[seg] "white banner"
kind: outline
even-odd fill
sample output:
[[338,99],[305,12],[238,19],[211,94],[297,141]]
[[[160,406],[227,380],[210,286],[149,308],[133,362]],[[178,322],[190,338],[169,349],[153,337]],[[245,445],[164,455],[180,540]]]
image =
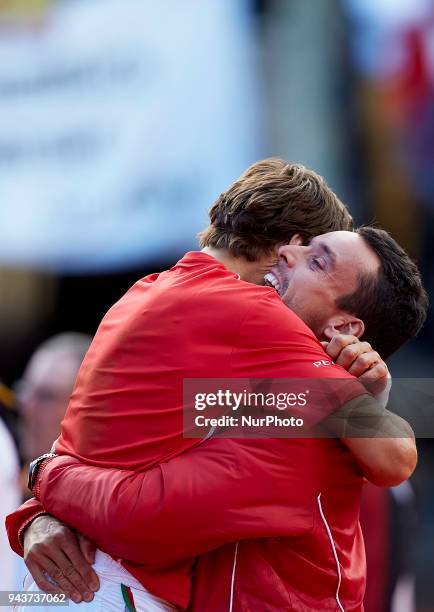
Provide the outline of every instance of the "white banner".
[[206,224],[206,210],[217,196],[257,155],[253,78],[246,2],[239,0],[79,0],[57,2],[42,28],[0,33],[0,264],[35,266],[74,272],[126,266],[148,259],[155,260],[196,246],[195,233]]

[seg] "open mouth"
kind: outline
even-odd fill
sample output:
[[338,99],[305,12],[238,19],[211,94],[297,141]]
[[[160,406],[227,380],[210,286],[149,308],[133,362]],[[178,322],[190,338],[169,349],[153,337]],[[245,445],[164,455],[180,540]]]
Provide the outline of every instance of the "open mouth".
[[264,279],[265,283],[266,286],[273,287],[279,294],[280,296],[280,291],[281,287],[279,281],[272,271],[270,272],[265,275]]

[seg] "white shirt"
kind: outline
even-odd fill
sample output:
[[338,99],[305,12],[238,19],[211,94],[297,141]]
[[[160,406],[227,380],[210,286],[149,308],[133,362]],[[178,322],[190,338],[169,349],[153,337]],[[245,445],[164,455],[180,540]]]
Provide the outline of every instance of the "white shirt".
[[16,576],[18,569],[17,556],[10,548],[4,524],[6,516],[16,510],[21,501],[18,457],[12,437],[2,419],[0,417],[0,566],[1,570],[0,575],[0,590],[14,590],[16,587]]

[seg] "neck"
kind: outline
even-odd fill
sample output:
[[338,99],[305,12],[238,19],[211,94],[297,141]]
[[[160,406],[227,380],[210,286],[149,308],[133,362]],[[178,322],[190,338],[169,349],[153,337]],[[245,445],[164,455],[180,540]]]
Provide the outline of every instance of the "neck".
[[261,262],[250,262],[243,258],[233,256],[227,249],[220,249],[213,247],[204,247],[201,251],[213,257],[225,266],[229,270],[239,275],[242,280],[256,284],[263,284],[263,278],[271,266],[273,262],[265,264]]

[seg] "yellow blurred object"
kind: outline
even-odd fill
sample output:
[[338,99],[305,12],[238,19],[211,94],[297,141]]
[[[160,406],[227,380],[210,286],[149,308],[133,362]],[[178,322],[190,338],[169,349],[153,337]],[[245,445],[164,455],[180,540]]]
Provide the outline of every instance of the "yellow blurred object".
[[15,402],[14,397],[14,393],[7,387],[2,383],[0,381],[0,400],[6,408],[10,409],[14,408],[14,404]]
[[43,17],[46,13],[48,9],[52,7],[54,3],[53,0],[0,0],[0,24],[7,24],[28,23]]

